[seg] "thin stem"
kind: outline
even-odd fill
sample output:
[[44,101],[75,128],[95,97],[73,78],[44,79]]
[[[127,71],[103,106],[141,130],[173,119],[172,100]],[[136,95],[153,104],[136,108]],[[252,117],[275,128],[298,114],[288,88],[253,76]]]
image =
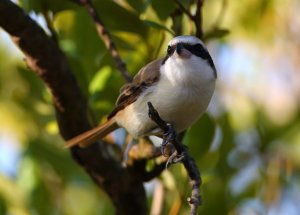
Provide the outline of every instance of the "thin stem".
[[190,11],[186,9],[184,5],[178,0],[174,0],[175,2],[183,13],[184,13],[192,20],[194,20],[194,15],[191,14]]
[[195,14],[193,14],[188,10],[186,9],[182,3],[178,0],[174,0],[175,2],[178,6],[181,11],[188,16],[190,20],[194,23],[196,31],[195,34],[198,38],[202,38],[203,37],[202,22],[202,8],[204,0],[197,0],[196,10]]
[[90,16],[91,16],[95,23],[98,34],[100,36],[104,43],[114,60],[118,69],[122,75],[124,79],[128,82],[132,82],[132,78],[127,69],[125,64],[121,58],[119,53],[114,42],[110,33],[105,26],[103,22],[100,18],[95,8],[90,0],[71,0],[74,2],[83,6],[87,11]]
[[202,11],[203,1],[205,0],[197,0],[197,7],[194,18],[194,22],[196,30],[196,35],[198,38],[202,38],[203,37],[202,22]]

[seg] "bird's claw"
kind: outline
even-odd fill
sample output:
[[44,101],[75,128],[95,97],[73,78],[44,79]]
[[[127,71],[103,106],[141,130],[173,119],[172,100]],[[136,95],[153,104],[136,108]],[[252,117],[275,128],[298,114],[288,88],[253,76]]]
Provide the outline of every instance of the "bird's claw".
[[176,138],[176,132],[173,127],[170,123],[167,123],[167,128],[164,133],[163,137],[163,141],[161,147],[161,151],[162,155],[166,157],[168,156],[165,152],[166,147],[168,143],[174,141]]
[[[148,115],[152,121],[153,120],[164,132],[163,137],[163,141],[161,147],[161,154],[166,157],[170,156],[166,153],[167,144],[168,145],[169,143],[173,143],[177,141],[177,134],[172,124],[168,123],[161,119],[158,113],[154,107],[153,106],[151,102],[147,102],[149,108]],[[168,159],[166,164],[166,168],[171,164],[177,163],[182,161],[185,157],[185,151],[180,150],[180,154],[177,153],[177,150],[175,145],[175,150]]]
[[167,142],[164,142],[164,140],[161,146],[161,154],[165,157],[167,157],[168,156],[166,152],[165,154],[166,145],[167,147]]
[[172,155],[168,158],[166,165],[166,170],[169,166],[169,165],[173,164],[178,163],[184,160],[186,156],[185,157],[185,152],[182,152],[184,153],[178,155],[177,152],[178,151],[174,151]]

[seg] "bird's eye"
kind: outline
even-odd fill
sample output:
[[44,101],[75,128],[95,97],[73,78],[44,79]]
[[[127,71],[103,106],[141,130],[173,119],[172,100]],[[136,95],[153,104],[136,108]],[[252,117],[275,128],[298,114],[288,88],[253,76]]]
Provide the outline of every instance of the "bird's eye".
[[167,50],[167,54],[170,55],[172,54],[172,47],[170,46],[168,46]]

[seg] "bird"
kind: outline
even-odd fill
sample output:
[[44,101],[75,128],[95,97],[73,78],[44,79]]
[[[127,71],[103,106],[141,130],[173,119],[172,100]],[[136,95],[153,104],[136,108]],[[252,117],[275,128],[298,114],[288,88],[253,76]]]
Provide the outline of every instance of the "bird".
[[148,108],[147,104],[151,102],[163,120],[171,124],[178,134],[184,131],[197,121],[206,110],[214,93],[217,76],[217,71],[213,61],[207,49],[202,41],[198,37],[187,35],[181,35],[171,39],[168,44],[165,56],[149,63],[140,69],[131,82],[124,85],[120,90],[120,94],[116,102],[116,106],[108,116],[106,122],[67,141],[65,148],[76,146],[85,147],[96,142],[115,130],[119,128],[123,128],[134,138],[149,136],[155,136],[162,137],[163,131],[148,117]]

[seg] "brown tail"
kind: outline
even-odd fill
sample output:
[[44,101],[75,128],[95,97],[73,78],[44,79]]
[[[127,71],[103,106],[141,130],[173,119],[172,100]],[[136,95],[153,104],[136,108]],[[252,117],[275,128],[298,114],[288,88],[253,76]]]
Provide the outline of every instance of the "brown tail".
[[67,141],[65,148],[70,148],[76,145],[78,145],[81,147],[86,147],[91,144],[105,137],[105,136],[119,127],[113,118],[112,118],[102,125],[99,126],[85,132]]

